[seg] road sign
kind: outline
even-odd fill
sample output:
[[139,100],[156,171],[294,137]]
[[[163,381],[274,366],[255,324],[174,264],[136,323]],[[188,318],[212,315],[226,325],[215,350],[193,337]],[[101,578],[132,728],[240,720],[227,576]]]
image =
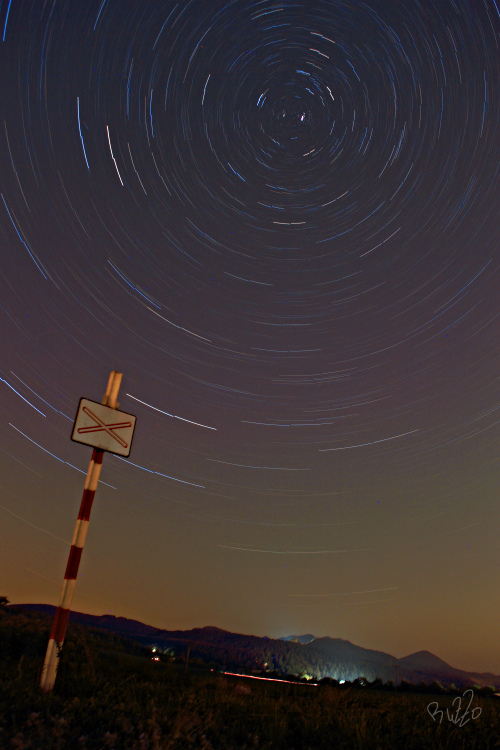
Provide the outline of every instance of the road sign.
[[122,456],[129,456],[136,421],[136,417],[82,397],[79,404],[71,438],[74,441]]
[[61,594],[54,618],[41,675],[40,686],[44,692],[50,692],[54,687],[61,651],[65,638],[68,620],[80,562],[87,533],[92,506],[100,475],[105,450],[128,456],[134,431],[136,418],[132,415],[116,411],[117,399],[123,374],[113,370],[110,374],[106,391],[102,403],[81,398],[74,426],[72,439],[85,444],[94,445],[85,482],[80,508],[73,536]]

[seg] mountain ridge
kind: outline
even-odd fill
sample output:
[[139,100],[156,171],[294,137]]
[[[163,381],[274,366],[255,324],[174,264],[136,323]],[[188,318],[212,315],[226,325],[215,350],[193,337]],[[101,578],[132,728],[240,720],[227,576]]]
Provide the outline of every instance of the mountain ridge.
[[[370,681],[379,678],[384,682],[398,680],[413,684],[439,682],[445,686],[469,687],[474,685],[487,686],[500,686],[500,676],[489,673],[469,672],[455,668],[428,651],[419,651],[402,658],[380,651],[363,648],[343,639],[326,636],[318,638],[309,634],[302,636],[286,636],[278,639],[230,632],[214,626],[197,627],[187,631],[162,629],[134,620],[109,614],[100,616],[71,611],[69,619],[71,623],[102,629],[168,652],[184,655],[189,644],[192,656],[224,667],[229,664],[240,668],[267,671],[277,671],[283,674],[305,674],[319,678],[328,677],[339,680],[351,681],[363,677]],[[17,609],[42,612],[50,615],[55,612],[56,606],[44,604],[8,605]],[[303,643],[298,639],[310,639]]]

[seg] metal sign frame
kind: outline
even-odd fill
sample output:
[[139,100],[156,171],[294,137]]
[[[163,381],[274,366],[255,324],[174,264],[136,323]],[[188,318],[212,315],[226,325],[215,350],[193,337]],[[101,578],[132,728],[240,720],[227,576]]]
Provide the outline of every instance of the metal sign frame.
[[[71,437],[72,441],[90,446],[123,457],[129,457],[136,426],[137,416],[119,411],[95,401],[82,397],[79,402],[73,426]],[[130,441],[127,443],[117,431],[121,429],[126,429],[130,431],[131,427]],[[99,440],[100,432],[107,436],[106,441]],[[117,447],[113,450],[113,443],[108,442],[111,437],[115,441]],[[78,427],[79,421],[81,425],[82,417],[88,423]]]

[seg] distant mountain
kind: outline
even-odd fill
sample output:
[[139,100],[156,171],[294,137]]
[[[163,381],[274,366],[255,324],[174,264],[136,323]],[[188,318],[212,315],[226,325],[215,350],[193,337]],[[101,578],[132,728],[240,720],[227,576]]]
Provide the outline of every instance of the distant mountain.
[[433,654],[427,651],[420,651],[403,658],[399,659],[400,664],[416,669],[427,669],[444,671],[442,670],[452,670],[453,668],[448,664]]
[[367,649],[357,646],[346,640],[338,638],[322,637],[324,638],[316,638],[310,646],[319,651],[328,657],[346,661],[351,660],[357,660],[361,659],[365,661],[377,663],[384,663],[392,665],[396,658],[383,652]]
[[[318,638],[309,634],[300,636],[288,636],[278,639],[233,633],[211,626],[184,631],[169,631],[156,628],[137,621],[111,615],[95,616],[77,612],[70,612],[70,622],[115,633],[145,645],[177,655],[185,655],[189,644],[191,658],[200,658],[218,668],[235,668],[243,670],[276,671],[284,675],[289,674],[313,676],[317,678],[330,677],[337,680],[353,681],[358,678],[363,677],[370,681],[380,677],[382,682],[403,680],[411,684],[439,682],[444,686],[454,685],[459,688],[476,685],[500,687],[500,676],[489,673],[473,673],[454,668],[430,652],[421,651],[399,659],[387,653],[363,648],[343,639],[326,637]],[[56,607],[43,604],[9,605],[16,608],[53,614]]]
[[284,637],[280,637],[278,640],[297,643],[305,644],[309,643],[314,640],[315,640],[315,636],[309,634],[304,635],[299,635],[301,636],[292,635]]
[[433,654],[427,651],[421,651],[398,660],[400,663],[414,670],[434,671],[448,674],[451,678],[455,675],[460,676],[466,674],[474,684],[485,686],[497,685],[499,680],[499,676],[492,673],[486,673],[466,672],[452,667],[442,660]]

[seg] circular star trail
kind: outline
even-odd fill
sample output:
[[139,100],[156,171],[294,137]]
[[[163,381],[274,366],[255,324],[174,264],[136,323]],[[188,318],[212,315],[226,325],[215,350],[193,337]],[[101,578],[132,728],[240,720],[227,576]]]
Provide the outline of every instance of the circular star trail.
[[[32,548],[26,561],[14,543],[9,553],[10,574],[25,599],[47,584],[45,598],[56,597],[57,586],[32,574],[58,579],[61,539],[69,538],[87,454],[68,439],[79,396],[100,400],[111,368],[124,372],[120,408],[139,417],[131,461],[106,456],[94,539],[89,533],[88,572],[81,584],[81,607],[98,607],[97,599],[125,612],[127,586],[151,578],[140,619],[272,631],[331,631],[335,621],[345,637],[388,650],[423,647],[412,635],[384,634],[385,616],[409,631],[409,605],[430,600],[442,620],[460,610],[458,588],[447,609],[439,609],[457,557],[470,559],[465,585],[479,618],[491,594],[483,579],[483,599],[474,597],[474,573],[495,558],[498,411],[500,82],[499,55],[500,10],[495,0],[248,2],[73,0],[3,0],[0,5],[2,91],[0,150],[2,467],[8,493],[0,507],[13,539]],[[391,596],[352,597],[359,609],[323,598],[329,586],[333,593],[388,590]],[[369,613],[380,639],[363,630],[354,611]],[[150,594],[161,585],[174,603],[172,610]],[[262,614],[252,613],[240,592],[249,590]],[[458,632],[449,653],[456,655],[467,636]]]

